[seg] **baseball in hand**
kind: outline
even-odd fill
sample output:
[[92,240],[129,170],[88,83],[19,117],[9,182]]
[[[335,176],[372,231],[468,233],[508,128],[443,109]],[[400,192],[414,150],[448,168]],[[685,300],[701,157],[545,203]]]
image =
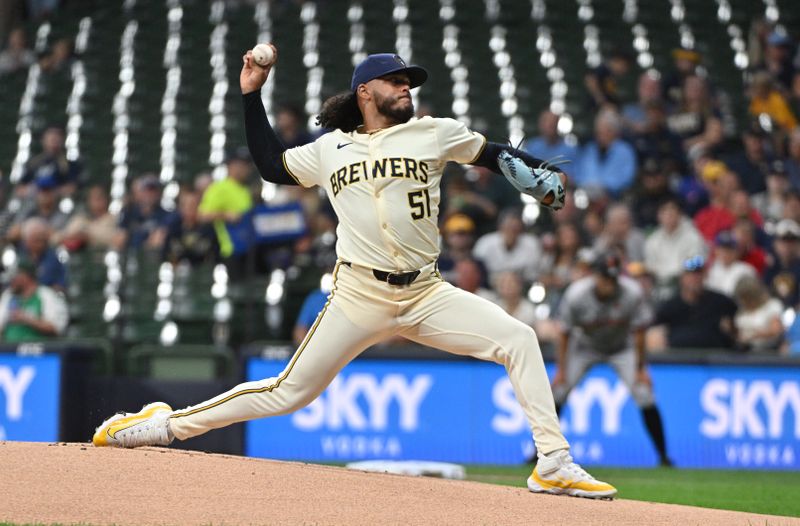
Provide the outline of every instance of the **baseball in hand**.
[[274,53],[272,47],[267,44],[261,43],[252,48],[252,55],[254,60],[256,64],[262,67],[266,67],[272,64],[274,58]]

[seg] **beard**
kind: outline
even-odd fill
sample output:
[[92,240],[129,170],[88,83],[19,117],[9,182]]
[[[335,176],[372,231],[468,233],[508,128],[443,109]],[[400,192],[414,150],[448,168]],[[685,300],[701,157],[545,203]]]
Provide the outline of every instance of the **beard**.
[[379,113],[399,123],[404,123],[409,121],[414,115],[414,106],[410,99],[408,99],[409,103],[403,106],[396,105],[401,99],[398,97],[392,97],[380,98],[380,96],[376,96],[376,107]]

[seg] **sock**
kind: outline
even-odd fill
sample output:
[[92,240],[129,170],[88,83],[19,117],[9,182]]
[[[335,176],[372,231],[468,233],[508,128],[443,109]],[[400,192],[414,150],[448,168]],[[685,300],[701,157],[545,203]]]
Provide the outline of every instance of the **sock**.
[[539,458],[554,458],[558,456],[559,456],[560,452],[569,452],[569,448],[562,448],[560,449],[554,450],[546,454],[540,453],[542,452],[537,452]]
[[647,430],[662,461],[667,459],[666,447],[661,416],[659,411],[655,404],[641,409],[642,413]]
[[170,442],[172,442],[175,438],[170,425],[171,419],[171,418],[167,417],[165,425],[166,425],[167,435]]

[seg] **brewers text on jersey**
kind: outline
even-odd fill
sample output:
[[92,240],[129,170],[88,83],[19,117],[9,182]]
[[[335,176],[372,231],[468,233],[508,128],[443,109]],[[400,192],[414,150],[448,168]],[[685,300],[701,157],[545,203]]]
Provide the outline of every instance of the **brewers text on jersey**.
[[339,191],[350,185],[363,181],[367,181],[371,178],[373,179],[390,177],[395,178],[405,178],[426,183],[428,179],[428,162],[407,158],[391,158],[372,161],[370,168],[367,161],[352,163],[337,170],[330,175],[330,184],[334,197],[338,195]]

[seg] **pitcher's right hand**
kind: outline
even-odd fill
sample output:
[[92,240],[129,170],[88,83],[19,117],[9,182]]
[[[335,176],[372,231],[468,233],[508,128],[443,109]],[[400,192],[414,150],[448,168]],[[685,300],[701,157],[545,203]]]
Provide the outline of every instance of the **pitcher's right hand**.
[[260,90],[266,81],[269,73],[271,69],[278,60],[278,54],[277,49],[274,45],[269,44],[273,50],[275,58],[270,65],[263,67],[256,64],[253,58],[251,49],[243,56],[243,66],[240,75],[240,86],[242,94],[245,94]]

